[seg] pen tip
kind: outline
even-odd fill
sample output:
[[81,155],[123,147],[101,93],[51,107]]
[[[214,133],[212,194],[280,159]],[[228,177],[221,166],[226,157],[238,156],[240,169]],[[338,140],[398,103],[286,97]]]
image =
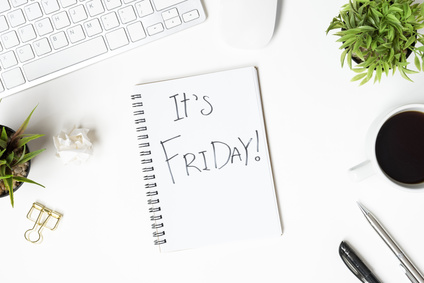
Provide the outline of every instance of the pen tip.
[[357,203],[359,207],[364,214],[369,214],[369,210],[358,201],[357,202]]

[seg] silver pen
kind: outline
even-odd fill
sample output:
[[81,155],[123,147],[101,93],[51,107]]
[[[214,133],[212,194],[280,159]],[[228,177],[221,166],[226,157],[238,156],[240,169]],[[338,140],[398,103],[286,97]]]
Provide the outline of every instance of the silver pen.
[[358,205],[368,221],[374,229],[396,256],[399,260],[401,264],[400,265],[411,282],[416,283],[424,283],[424,278],[423,276],[409,259],[399,246],[384,228],[372,213],[360,203],[357,201]]

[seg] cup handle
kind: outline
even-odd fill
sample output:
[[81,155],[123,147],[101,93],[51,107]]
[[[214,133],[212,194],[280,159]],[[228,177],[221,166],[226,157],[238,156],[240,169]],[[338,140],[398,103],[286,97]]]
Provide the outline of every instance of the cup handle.
[[349,174],[352,180],[359,182],[375,174],[375,171],[372,162],[369,160],[367,160],[349,169]]

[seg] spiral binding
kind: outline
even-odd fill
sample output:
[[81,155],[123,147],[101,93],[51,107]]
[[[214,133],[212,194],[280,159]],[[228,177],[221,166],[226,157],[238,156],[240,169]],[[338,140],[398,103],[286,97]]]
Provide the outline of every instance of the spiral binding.
[[149,198],[147,203],[151,206],[149,209],[149,213],[151,213],[150,219],[153,223],[152,228],[154,231],[152,236],[156,238],[154,242],[155,245],[161,245],[166,243],[164,227],[162,215],[160,214],[161,210],[159,198],[159,192],[154,189],[158,186],[155,180],[154,167],[152,166],[153,160],[149,156],[151,155],[150,146],[148,139],[147,128],[144,124],[147,120],[143,117],[145,113],[143,109],[143,103],[141,100],[141,94],[135,94],[131,96],[131,100],[133,101],[132,106],[134,108],[133,115],[135,116],[135,120],[134,120],[136,127],[135,129],[137,133],[138,147],[140,150],[139,154],[141,158],[142,171],[144,174],[143,178],[146,182],[144,187],[147,189],[146,196]]

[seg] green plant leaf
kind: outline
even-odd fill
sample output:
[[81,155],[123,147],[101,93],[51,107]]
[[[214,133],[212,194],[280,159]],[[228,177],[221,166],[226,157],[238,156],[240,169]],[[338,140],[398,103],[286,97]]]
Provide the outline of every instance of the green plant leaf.
[[333,18],[333,19],[326,31],[326,34],[330,33],[328,32],[334,29],[339,29],[343,28],[344,25],[343,24],[338,18]]
[[368,74],[366,73],[362,73],[360,74],[359,74],[355,76],[351,79],[351,82],[357,81],[362,79]]
[[353,68],[352,70],[356,73],[362,73],[368,69],[366,68]]
[[16,165],[21,164],[22,164],[33,158],[45,150],[46,149],[39,149],[41,150],[32,151],[24,155],[22,159],[21,158],[17,164],[16,162]]
[[415,56],[414,62],[416,67],[420,72],[421,70],[421,63],[418,56]]
[[407,74],[414,74],[419,73],[417,71],[409,69],[405,67],[404,69],[403,67],[403,71]]
[[349,50],[347,56],[347,62],[350,69],[352,69],[352,50]]
[[358,85],[361,86],[367,83],[370,79],[371,78],[366,77],[361,81],[362,82]]
[[7,134],[6,129],[5,127],[2,127],[2,131],[0,136],[0,140],[7,142],[8,138]]
[[27,148],[26,146],[23,146],[21,155],[20,156],[16,161],[14,165],[16,165],[20,163],[21,161],[25,156]]
[[377,29],[371,26],[361,26],[357,28],[362,32],[371,32],[376,30]]
[[384,66],[384,71],[386,75],[386,78],[389,74],[390,67],[389,64],[387,62],[383,62]]
[[392,62],[395,54],[394,55],[394,50],[392,49],[390,49],[390,54],[389,55],[388,62]]
[[371,79],[374,73],[375,67],[376,69],[376,65],[374,62],[373,64],[369,66],[367,73],[367,78],[370,79]]
[[403,49],[406,49],[410,47],[412,43],[413,44],[416,40],[415,41],[415,37],[411,37],[407,40],[406,44],[405,44]]
[[381,80],[382,75],[383,71],[382,73],[382,69],[381,65],[379,65],[376,67],[375,78],[374,83],[378,82],[376,81],[380,82]]
[[26,144],[30,141],[37,139],[44,136],[44,135],[40,134],[42,135],[32,135],[25,137],[22,138],[18,143],[18,147],[21,147]]
[[6,189],[8,190],[12,207],[14,207],[14,202],[13,185],[13,178],[9,178],[7,179],[3,179],[3,183],[4,183]]
[[5,149],[7,145],[8,138],[7,134],[6,129],[5,127],[2,127],[2,130],[0,136],[0,148],[1,148]]
[[16,132],[15,135],[17,136],[21,136],[26,129],[30,120],[31,117],[33,113],[37,107],[38,106],[34,107],[30,114],[28,116]]
[[383,14],[382,14],[377,10],[375,8],[371,8],[371,12],[374,16],[376,18],[382,18],[383,16]]
[[405,72],[405,69],[400,67],[399,70],[399,72],[403,78],[409,81],[413,82],[407,75]]
[[6,159],[6,164],[11,164],[13,161],[15,156],[13,151],[12,153],[11,151],[11,153],[7,155],[5,161]]
[[14,176],[12,175],[3,175],[5,176],[0,176],[0,180],[5,179],[11,178]]
[[356,41],[356,37],[354,37],[350,38],[351,39],[345,41],[339,49],[344,49],[350,45],[354,42]]
[[24,182],[34,184],[42,187],[44,188],[46,187],[36,182],[34,182],[34,181],[24,177],[14,177],[14,181],[15,180],[19,182]]
[[[377,59],[376,57],[370,57],[372,56],[368,57],[366,61],[358,65],[361,67],[367,68],[371,66]],[[371,72],[373,70],[372,68]]]
[[344,63],[346,56],[348,50],[346,48],[342,53],[340,58],[341,64],[342,69],[344,65]]
[[391,5],[388,11],[389,12],[396,13],[394,12],[403,13],[403,9],[397,7],[392,5],[392,7]]
[[409,19],[409,18],[411,15],[412,14],[411,9],[407,3],[404,3],[403,6],[404,13],[404,17],[405,19]]
[[337,40],[335,41],[338,42],[343,42],[343,43],[348,40],[355,37],[355,35],[353,34],[346,34],[342,36]]
[[366,47],[368,50],[371,46],[372,40],[372,36],[368,35],[367,34],[366,41]]
[[357,55],[360,52],[359,49],[363,43],[361,39],[358,39],[355,43],[353,47],[353,51],[352,52]]

